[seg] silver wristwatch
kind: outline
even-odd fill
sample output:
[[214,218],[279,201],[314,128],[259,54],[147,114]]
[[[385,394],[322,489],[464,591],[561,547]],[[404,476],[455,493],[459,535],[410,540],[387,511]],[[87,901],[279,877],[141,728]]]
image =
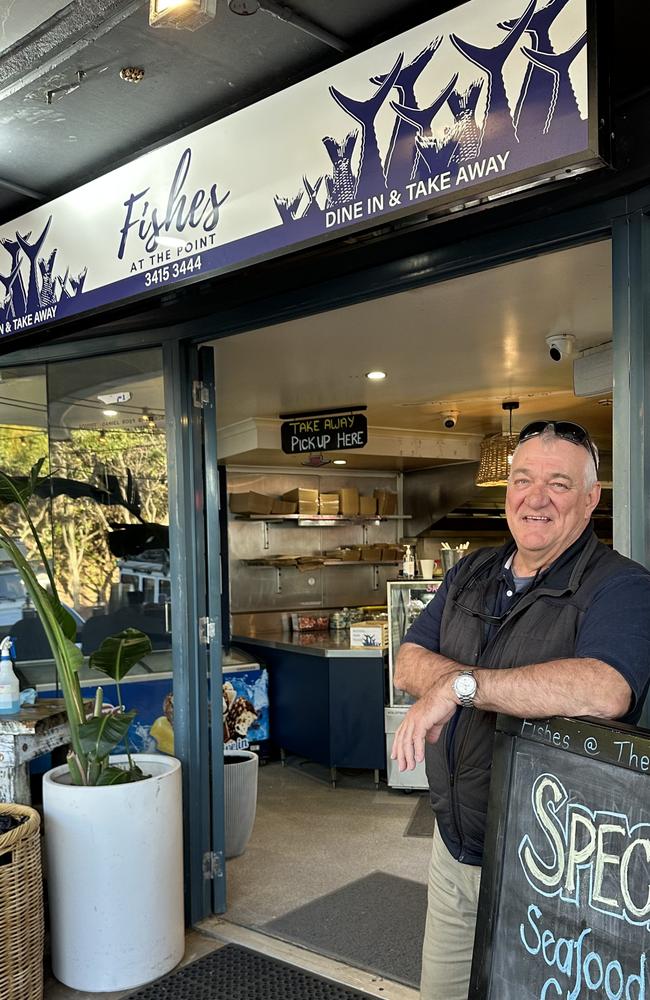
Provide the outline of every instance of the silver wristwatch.
[[470,708],[474,708],[474,700],[477,690],[477,681],[473,672],[469,670],[460,672],[452,683],[454,693],[463,707]]

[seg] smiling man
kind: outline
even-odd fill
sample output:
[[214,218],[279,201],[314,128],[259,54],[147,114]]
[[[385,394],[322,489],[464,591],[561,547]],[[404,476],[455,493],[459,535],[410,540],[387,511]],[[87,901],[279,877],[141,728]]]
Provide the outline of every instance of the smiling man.
[[481,549],[468,555],[449,571],[435,596],[406,635],[397,660],[394,685],[417,698],[396,733],[392,754],[402,771],[425,759],[436,824],[429,877],[429,905],[423,950],[421,1000],[467,1000],[483,849],[496,712],[522,717],[588,716],[637,722],[650,681],[650,572],[598,542],[589,521],[600,497],[597,450],[585,428],[566,421],[541,421],[524,426],[513,459],[506,495],[506,515],[513,541],[498,549]]

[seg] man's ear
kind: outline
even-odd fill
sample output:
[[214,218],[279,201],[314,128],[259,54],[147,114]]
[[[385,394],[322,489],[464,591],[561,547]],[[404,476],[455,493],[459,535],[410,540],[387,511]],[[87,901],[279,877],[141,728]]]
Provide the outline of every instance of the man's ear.
[[589,491],[587,495],[586,514],[585,519],[588,520],[599,502],[601,494],[601,486],[600,482],[596,482]]

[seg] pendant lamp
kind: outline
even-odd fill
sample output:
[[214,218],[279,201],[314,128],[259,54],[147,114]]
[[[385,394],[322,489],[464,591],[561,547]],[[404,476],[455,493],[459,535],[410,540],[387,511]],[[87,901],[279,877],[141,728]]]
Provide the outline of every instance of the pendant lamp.
[[482,487],[506,486],[513,454],[518,442],[518,434],[512,432],[512,412],[520,407],[518,401],[504,401],[501,408],[509,414],[509,428],[507,433],[503,432],[486,436],[481,443],[479,466],[475,484]]

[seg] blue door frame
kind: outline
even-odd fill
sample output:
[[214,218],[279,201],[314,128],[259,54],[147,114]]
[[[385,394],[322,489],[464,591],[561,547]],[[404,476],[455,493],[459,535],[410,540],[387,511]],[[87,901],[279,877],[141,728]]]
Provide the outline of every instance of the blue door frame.
[[[220,667],[215,649],[199,643],[198,620],[203,617],[215,619],[219,636],[216,590],[219,577],[219,541],[206,527],[206,510],[218,502],[216,445],[209,435],[217,430],[213,413],[208,422],[192,400],[192,383],[210,378],[209,362],[199,354],[202,342],[397,292],[598,239],[611,238],[613,258],[614,448],[614,544],[619,550],[650,567],[650,514],[647,503],[650,483],[650,407],[645,400],[649,374],[645,343],[650,341],[649,280],[650,270],[649,187],[629,195],[438,247],[434,235],[443,231],[433,226],[429,250],[372,266],[361,266],[359,252],[345,274],[316,282],[317,257],[300,266],[311,268],[312,282],[299,281],[293,289],[236,305],[221,305],[215,291],[215,306],[209,316],[158,329],[139,330],[15,350],[0,357],[0,368],[105,354],[162,344],[167,408],[173,624],[178,640],[174,662],[175,736],[184,767],[187,913],[190,924],[225,906],[225,877],[209,877],[218,870],[223,844],[223,817],[218,803],[220,792],[210,781],[223,781],[218,747],[210,747],[208,723],[209,674],[218,682]],[[640,724],[650,725],[647,707]],[[285,263],[292,270],[298,257]],[[454,225],[444,226],[446,239]]]

